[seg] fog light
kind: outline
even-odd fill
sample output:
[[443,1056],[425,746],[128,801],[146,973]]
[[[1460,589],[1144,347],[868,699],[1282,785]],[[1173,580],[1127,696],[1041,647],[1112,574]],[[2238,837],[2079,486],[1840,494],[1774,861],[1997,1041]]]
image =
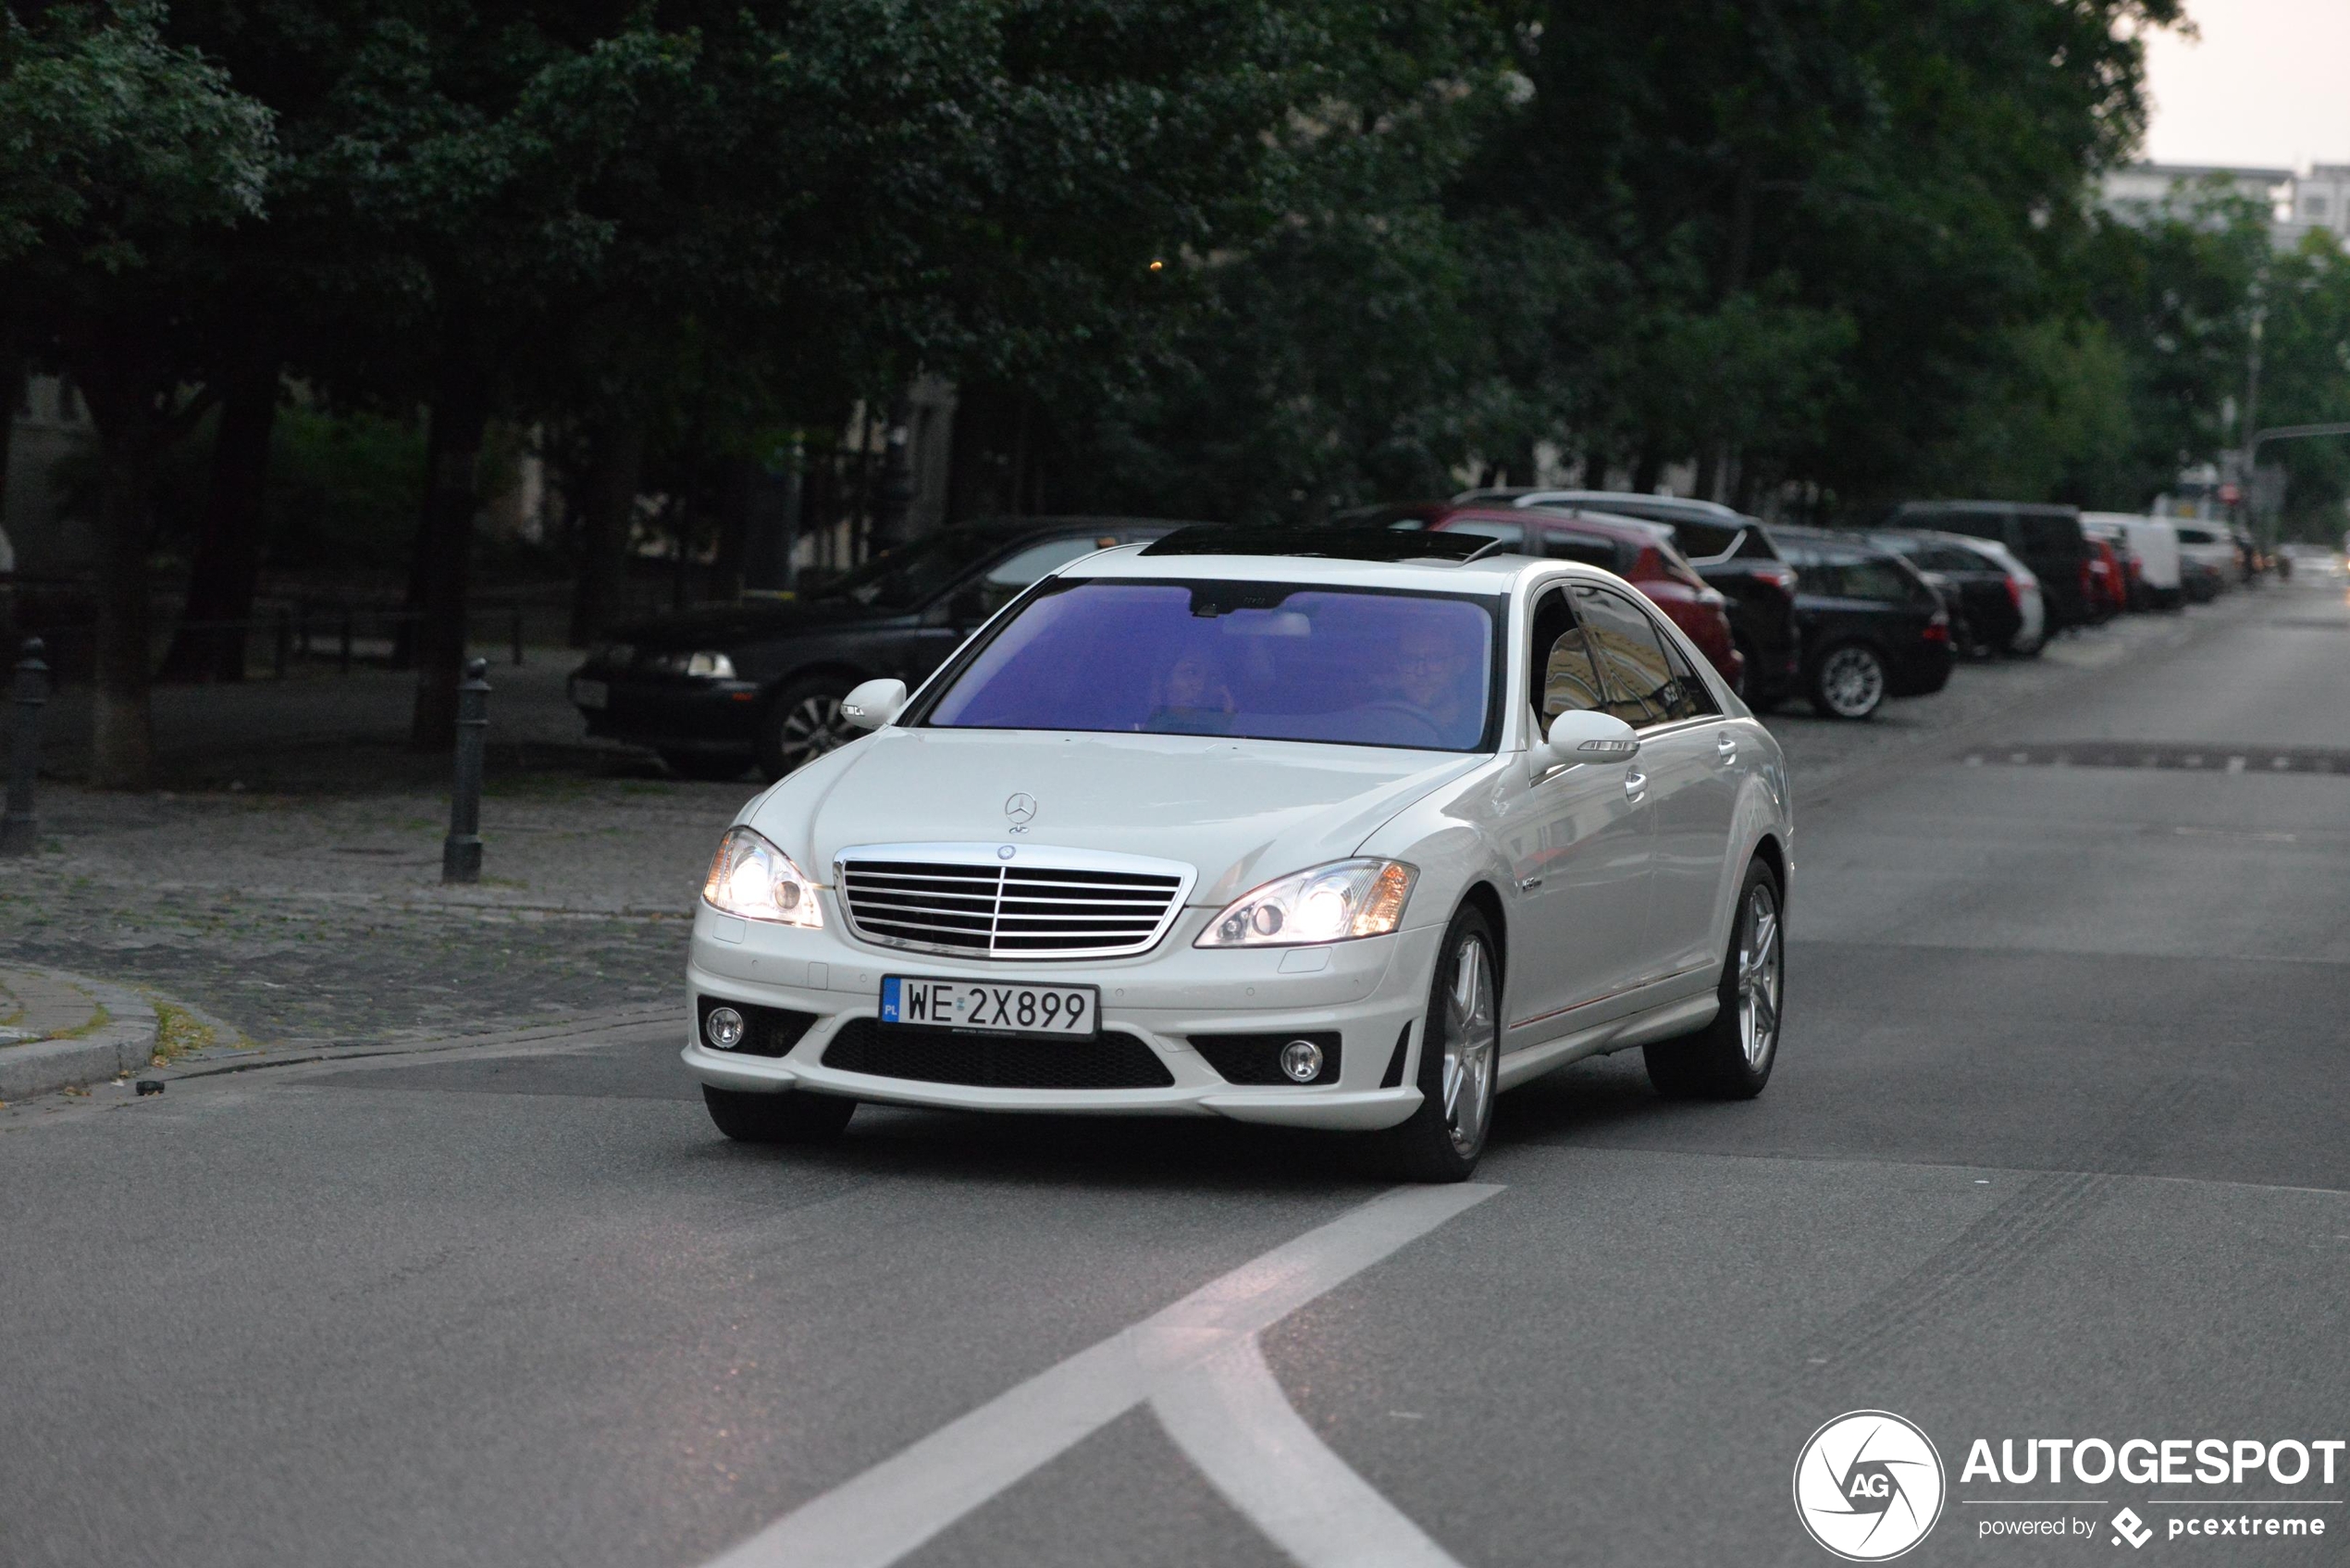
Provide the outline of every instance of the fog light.
[[741,1043],[745,1032],[745,1022],[739,1012],[729,1006],[719,1006],[711,1010],[705,1019],[704,1031],[710,1044],[718,1049],[730,1050]]
[[1295,1083],[1309,1083],[1319,1076],[1324,1063],[1324,1055],[1320,1047],[1310,1041],[1294,1039],[1282,1048],[1280,1060],[1284,1074]]

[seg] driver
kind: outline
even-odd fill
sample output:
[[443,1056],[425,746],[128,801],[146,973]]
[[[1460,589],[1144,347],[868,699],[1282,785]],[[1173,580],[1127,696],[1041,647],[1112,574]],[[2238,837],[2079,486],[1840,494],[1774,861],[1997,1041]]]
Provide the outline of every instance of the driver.
[[1199,651],[1188,650],[1179,654],[1155,685],[1152,713],[1144,727],[1150,732],[1218,735],[1231,733],[1236,706],[1231,691],[1209,659]]
[[1476,710],[1475,697],[1465,679],[1472,656],[1460,638],[1438,624],[1424,622],[1405,624],[1396,643],[1390,681],[1401,702],[1448,740],[1481,723],[1482,714]]

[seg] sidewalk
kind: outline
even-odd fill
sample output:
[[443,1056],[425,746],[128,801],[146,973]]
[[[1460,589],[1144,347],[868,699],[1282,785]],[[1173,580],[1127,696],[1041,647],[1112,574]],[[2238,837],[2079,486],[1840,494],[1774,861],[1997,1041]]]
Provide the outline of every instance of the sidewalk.
[[149,1066],[158,1046],[159,1019],[156,1010],[143,999],[120,986],[51,970],[0,967],[0,1103],[108,1079]]
[[[411,672],[363,669],[340,676],[328,668],[298,668],[283,681],[266,677],[228,685],[155,686],[152,701],[160,771],[166,785],[179,789],[371,789],[394,781],[422,786],[446,779],[448,759],[413,753],[406,744],[417,677]],[[564,648],[527,648],[525,665],[490,659],[488,744],[489,771],[659,774],[649,755],[586,736],[583,720],[566,698],[566,682],[582,655]],[[91,733],[91,689],[85,682],[59,688],[42,714],[43,776],[79,781],[87,775]]]

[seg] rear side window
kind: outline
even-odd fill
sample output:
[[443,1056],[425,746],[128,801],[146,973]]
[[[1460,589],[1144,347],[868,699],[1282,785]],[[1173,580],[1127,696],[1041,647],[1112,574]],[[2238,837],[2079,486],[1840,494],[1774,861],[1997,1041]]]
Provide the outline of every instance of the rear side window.
[[1637,728],[1670,722],[1686,698],[1665,655],[1660,636],[1644,613],[1620,595],[1604,588],[1578,586],[1576,591],[1577,608],[1605,680],[1609,698],[1602,710]]
[[2208,529],[2180,525],[2177,529],[2177,536],[2182,543],[2200,545],[2208,545],[2220,542],[2217,536]]

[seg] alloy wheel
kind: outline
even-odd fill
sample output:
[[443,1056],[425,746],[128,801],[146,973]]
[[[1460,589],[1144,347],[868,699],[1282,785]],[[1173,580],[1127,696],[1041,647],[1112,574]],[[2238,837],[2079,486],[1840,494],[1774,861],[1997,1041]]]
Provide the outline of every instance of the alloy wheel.
[[827,694],[808,696],[783,714],[779,725],[778,751],[788,772],[846,743],[853,735],[841,716],[841,698]]
[[1758,1068],[1768,1063],[1779,1032],[1784,973],[1778,913],[1775,893],[1766,882],[1757,881],[1750,890],[1744,915],[1737,969],[1740,1043],[1749,1066]]
[[1441,1086],[1445,1125],[1454,1148],[1464,1155],[1473,1155],[1483,1143],[1494,1097],[1498,1029],[1492,958],[1482,936],[1472,932],[1464,936],[1454,953],[1453,982],[1443,1003]]
[[1872,711],[1883,698],[1886,674],[1878,659],[1865,648],[1849,647],[1831,651],[1822,668],[1819,679],[1820,689],[1832,710],[1841,717],[1861,717]]

